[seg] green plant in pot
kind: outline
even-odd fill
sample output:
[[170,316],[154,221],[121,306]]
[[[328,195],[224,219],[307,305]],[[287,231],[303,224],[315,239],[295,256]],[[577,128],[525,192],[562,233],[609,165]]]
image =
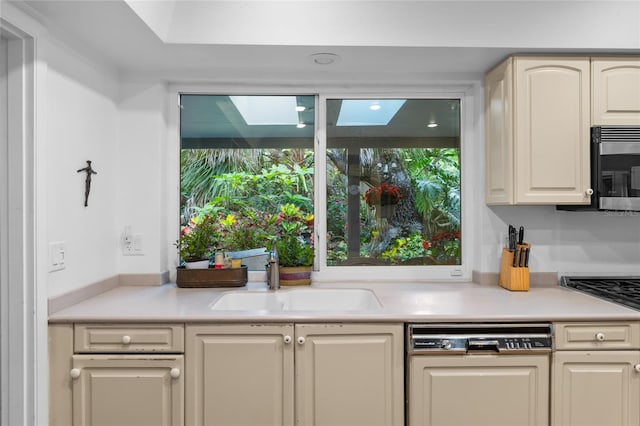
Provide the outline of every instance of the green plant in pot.
[[[217,234],[215,219],[210,216],[199,216],[190,220],[186,226],[182,227],[180,239],[176,243],[181,260],[185,262],[185,266],[189,268],[193,266],[197,268],[207,268],[210,259],[216,248]],[[192,264],[199,262],[197,266]]]
[[314,215],[302,211],[299,207],[292,204],[286,204],[281,207],[277,222],[278,226],[276,245],[278,251],[280,271],[280,285],[309,285],[311,280],[311,271],[314,259],[313,236],[313,227]]

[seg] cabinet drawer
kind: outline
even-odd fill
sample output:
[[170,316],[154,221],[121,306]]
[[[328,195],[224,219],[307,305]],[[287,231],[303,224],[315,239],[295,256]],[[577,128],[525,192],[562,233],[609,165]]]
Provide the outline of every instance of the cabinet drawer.
[[97,324],[77,324],[75,328],[74,349],[76,353],[89,352],[97,353],[138,352],[149,352],[180,353],[184,352],[184,329],[182,325],[151,324],[147,325],[139,325],[119,324],[115,325]]
[[555,345],[556,349],[572,349],[576,350],[585,349],[636,349],[640,348],[640,323],[610,322],[612,323],[555,323]]

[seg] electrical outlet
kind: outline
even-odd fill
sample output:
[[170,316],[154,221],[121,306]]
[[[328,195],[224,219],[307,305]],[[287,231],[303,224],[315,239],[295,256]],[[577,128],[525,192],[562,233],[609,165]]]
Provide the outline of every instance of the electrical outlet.
[[134,248],[133,237],[131,229],[131,226],[127,225],[124,229],[122,236],[122,245],[123,255],[128,256],[134,255]]
[[144,256],[143,245],[143,235],[139,233],[133,234],[131,226],[125,226],[125,228],[122,237],[122,245],[123,255],[128,256]]
[[49,242],[49,271],[52,272],[62,270],[66,268],[66,242],[62,241],[58,242]]

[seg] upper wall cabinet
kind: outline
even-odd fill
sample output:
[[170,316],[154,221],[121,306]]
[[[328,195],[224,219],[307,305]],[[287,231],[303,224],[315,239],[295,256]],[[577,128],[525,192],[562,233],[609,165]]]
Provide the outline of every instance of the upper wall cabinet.
[[590,61],[588,57],[560,57],[514,56],[499,65],[487,74],[485,81],[486,157],[486,204],[590,204],[590,166],[589,162],[590,126],[589,114],[590,108]]
[[592,125],[640,125],[640,58],[620,57],[592,57]]

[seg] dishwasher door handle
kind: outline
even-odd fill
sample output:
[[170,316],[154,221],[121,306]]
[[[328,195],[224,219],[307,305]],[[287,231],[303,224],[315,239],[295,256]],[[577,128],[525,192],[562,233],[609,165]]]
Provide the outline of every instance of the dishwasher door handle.
[[499,344],[498,340],[477,340],[469,339],[467,342],[467,351],[489,351],[500,352]]

